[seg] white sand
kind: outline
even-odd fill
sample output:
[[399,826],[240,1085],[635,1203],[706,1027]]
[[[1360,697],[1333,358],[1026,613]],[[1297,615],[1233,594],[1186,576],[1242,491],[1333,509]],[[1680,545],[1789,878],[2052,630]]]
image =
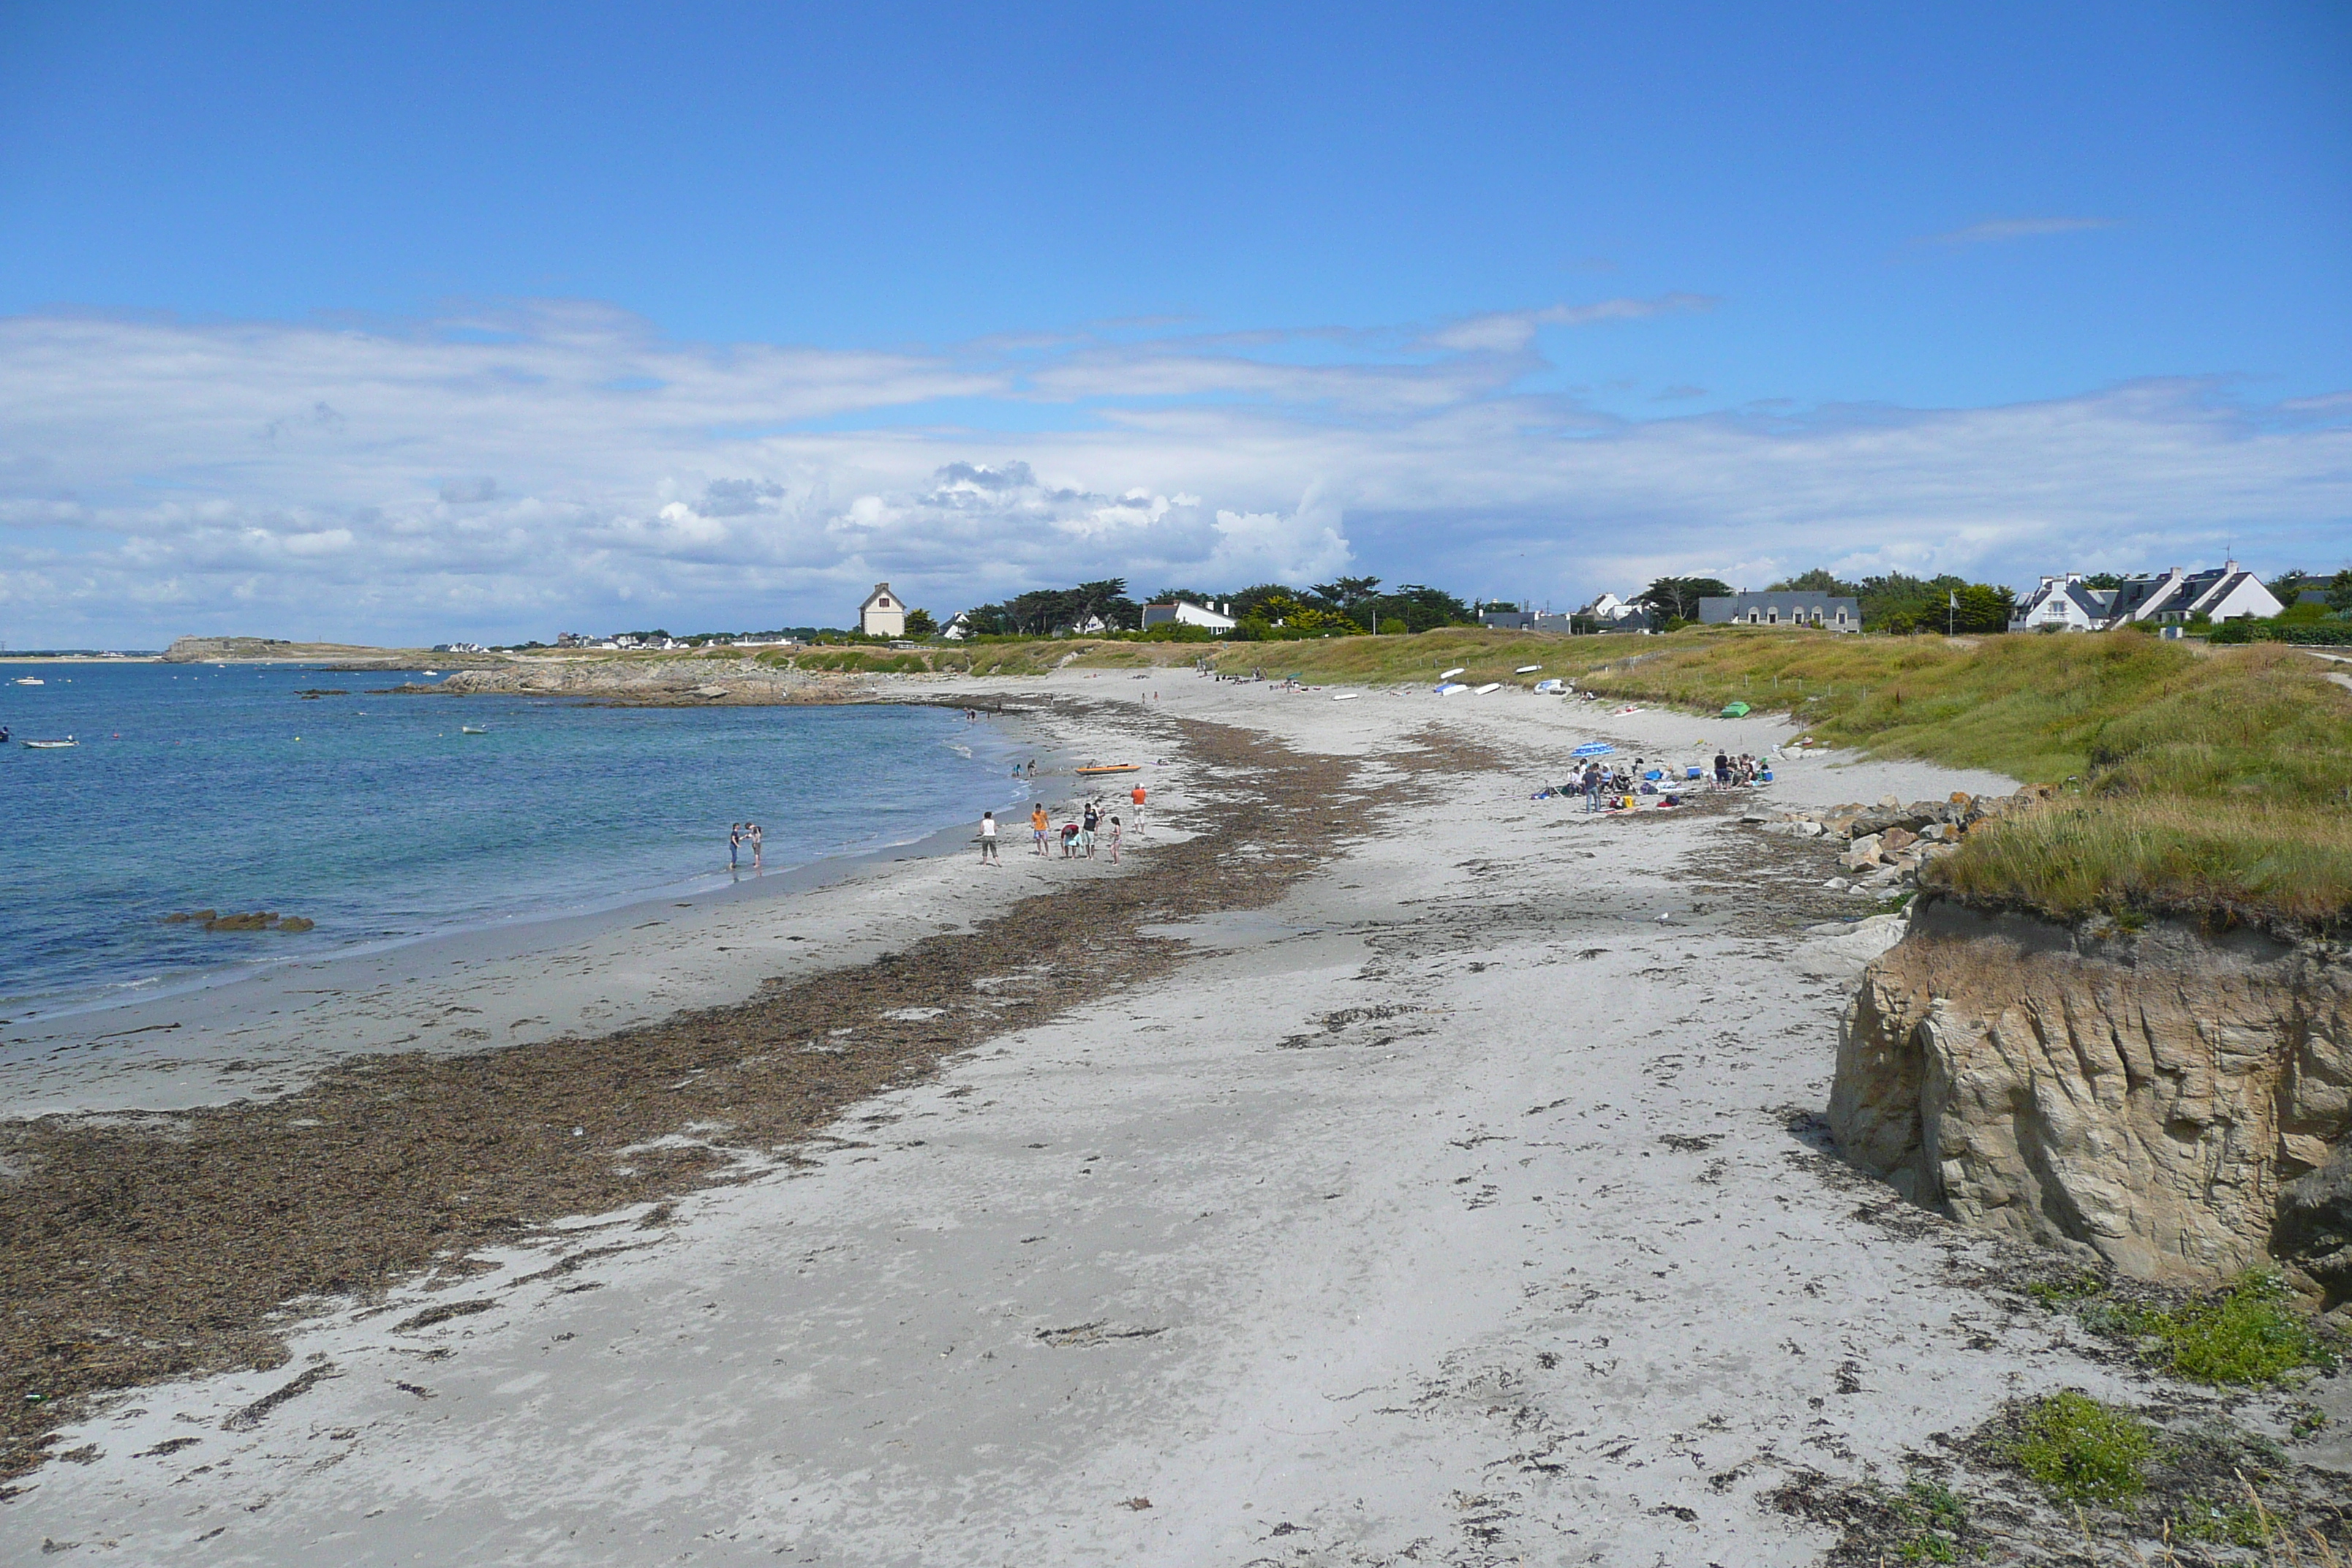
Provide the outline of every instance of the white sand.
[[[1702,888],[1680,861],[1743,829],[1722,817],[1593,823],[1562,802],[1528,800],[1549,763],[1487,778],[1444,778],[1442,808],[1391,823],[1273,909],[1192,929],[1204,954],[1165,981],[986,1045],[930,1082],[853,1111],[815,1164],[691,1200],[670,1230],[583,1221],[575,1246],[622,1248],[543,1279],[548,1252],[512,1254],[501,1273],[302,1330],[289,1367],[147,1391],[65,1437],[100,1450],[87,1464],[51,1463],[0,1517],[0,1552],[25,1561],[48,1539],[95,1558],[163,1563],[816,1562],[854,1564],[1498,1562],[1757,1564],[1809,1562],[1827,1542],[1757,1505],[1796,1466],[1848,1475],[1979,1421],[2004,1396],[2067,1383],[2118,1395],[2115,1379],[2053,1342],[2052,1318],[2017,1316],[1946,1279],[1948,1239],[1907,1239],[1854,1215],[1865,1194],[1790,1132],[1781,1110],[1823,1103],[1839,1009],[1862,955],[1752,932],[1740,913],[1770,887]],[[1278,693],[1166,674],[1165,710],[1261,727],[1304,747],[1375,757],[1431,720],[1549,760],[1597,731],[1634,748],[1764,750],[1774,725],[1650,715],[1613,722],[1545,699]],[[890,868],[827,905],[844,953],[893,911],[989,901],[1037,869],[985,873],[961,860]],[[772,948],[740,971],[709,962],[709,931],[672,931],[605,969],[618,1012],[776,968]],[[1995,785],[1933,769],[1795,766],[1781,793],[1819,803]],[[393,1327],[421,1304],[482,1298],[495,1309],[415,1332]],[[250,1424],[231,1415],[316,1365],[334,1373]],[[358,1003],[329,1001],[310,1027],[331,1028]]]

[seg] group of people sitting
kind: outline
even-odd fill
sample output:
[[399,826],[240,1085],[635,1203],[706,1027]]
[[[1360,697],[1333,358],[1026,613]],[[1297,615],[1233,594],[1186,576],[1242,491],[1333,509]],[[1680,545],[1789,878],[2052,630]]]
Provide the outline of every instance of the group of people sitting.
[[1714,776],[1717,788],[1753,785],[1763,764],[1752,755],[1743,753],[1735,758],[1718,751],[1714,760]]
[[[1570,781],[1538,790],[1532,799],[1584,796],[1587,811],[1631,808],[1637,796],[1658,796],[1660,805],[1675,806],[1683,804],[1681,795],[1667,787],[1669,768],[1649,766],[1646,758],[1636,757],[1630,767],[1605,768],[1598,759],[1588,763]],[[1733,788],[1755,784],[1763,765],[1750,754],[1735,758],[1719,752],[1714,760],[1713,784],[1716,788]]]

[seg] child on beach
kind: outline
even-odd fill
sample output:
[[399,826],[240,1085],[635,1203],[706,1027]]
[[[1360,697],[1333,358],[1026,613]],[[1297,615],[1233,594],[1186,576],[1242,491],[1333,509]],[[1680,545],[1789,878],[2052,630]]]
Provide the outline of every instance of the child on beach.
[[1078,824],[1075,822],[1065,823],[1060,834],[1063,858],[1075,858],[1076,847],[1080,830]]
[[981,863],[1002,866],[998,857],[997,826],[992,811],[984,811],[980,826]]
[[753,857],[755,871],[763,868],[763,831],[760,824],[752,823],[749,825],[749,837]]
[[1033,831],[1034,852],[1041,858],[1047,855],[1047,839],[1050,829],[1050,819],[1041,802],[1034,804],[1030,821]]
[[1110,864],[1118,864],[1122,835],[1121,822],[1118,816],[1114,815],[1110,817],[1108,842]]

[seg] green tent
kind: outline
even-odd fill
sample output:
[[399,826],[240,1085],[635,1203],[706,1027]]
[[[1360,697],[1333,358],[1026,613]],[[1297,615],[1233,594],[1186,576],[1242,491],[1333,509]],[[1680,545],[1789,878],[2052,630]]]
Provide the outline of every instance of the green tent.
[[1750,711],[1749,705],[1740,700],[1735,700],[1724,706],[1719,716],[1729,718],[1746,717]]

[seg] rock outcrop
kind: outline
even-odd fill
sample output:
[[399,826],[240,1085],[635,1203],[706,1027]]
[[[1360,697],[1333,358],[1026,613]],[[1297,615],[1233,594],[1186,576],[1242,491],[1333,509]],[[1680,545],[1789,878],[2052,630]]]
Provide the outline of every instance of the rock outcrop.
[[494,668],[458,670],[436,686],[415,687],[407,689],[449,695],[509,694],[558,695],[640,705],[771,705],[834,695],[856,683],[840,678],[741,659],[655,658],[610,659],[521,658]]
[[2105,1260],[2135,1276],[2202,1285],[2274,1258],[2344,1300],[2352,1293],[2352,957],[2340,943],[2283,942],[2244,931],[2212,936],[2170,921],[2138,931],[2063,928],[2021,915],[1979,913],[1929,895],[1920,902],[1906,938],[1870,965],[1842,1026],[1830,1121],[1848,1160],[1965,1223]]

